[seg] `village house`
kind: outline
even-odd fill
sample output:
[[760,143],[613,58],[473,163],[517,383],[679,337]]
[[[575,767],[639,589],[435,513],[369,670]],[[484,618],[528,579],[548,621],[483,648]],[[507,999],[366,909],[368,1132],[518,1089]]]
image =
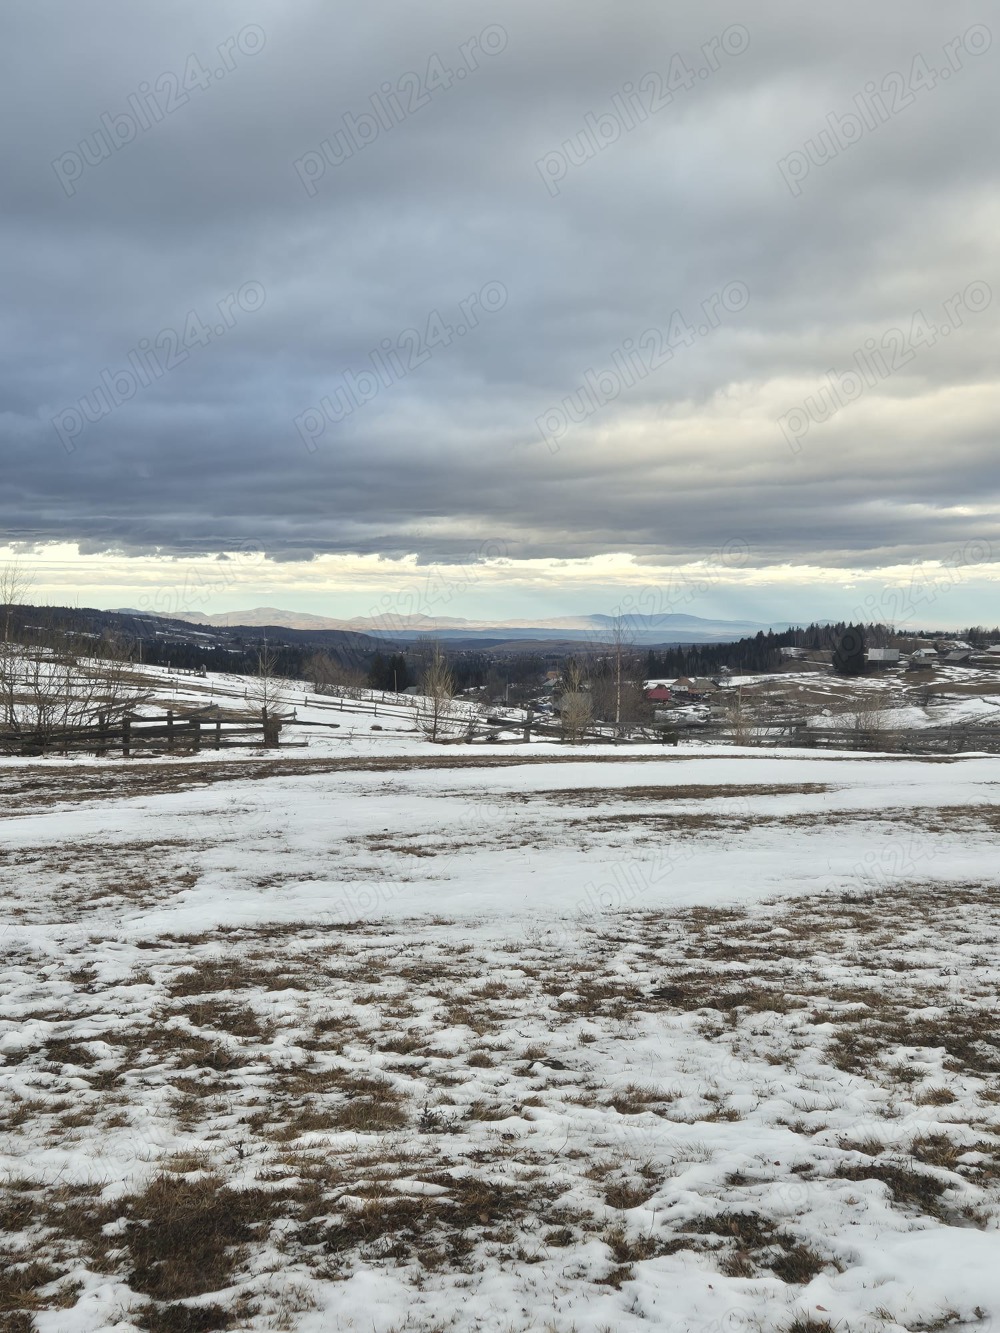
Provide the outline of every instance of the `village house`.
[[901,657],[900,650],[896,648],[872,648],[867,651],[866,655],[869,665],[879,668],[899,665]]

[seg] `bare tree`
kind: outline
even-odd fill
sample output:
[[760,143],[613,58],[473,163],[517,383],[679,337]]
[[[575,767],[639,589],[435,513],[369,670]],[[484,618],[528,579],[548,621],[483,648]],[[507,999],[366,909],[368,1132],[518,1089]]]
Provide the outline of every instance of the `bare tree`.
[[574,744],[583,738],[584,732],[592,717],[592,699],[586,691],[564,693],[560,702],[560,719],[565,738]]
[[568,658],[565,663],[563,673],[565,692],[583,692],[585,675],[583,665],[575,658]]
[[278,747],[281,722],[279,711],[286,699],[287,680],[278,673],[278,653],[269,646],[265,637],[257,655],[257,668],[246,691],[246,696],[252,708],[260,713],[262,721],[265,747]]
[[439,647],[435,646],[432,656],[424,672],[421,685],[423,697],[418,710],[419,725],[430,741],[435,742],[453,726],[456,720],[453,701],[455,690],[454,677]]
[[574,659],[568,659],[564,669],[565,689],[560,699],[559,709],[561,726],[566,739],[573,743],[581,739],[584,731],[592,716],[592,700],[590,694],[583,688],[583,674],[580,664]]
[[51,646],[57,641],[45,634],[32,638],[23,630],[15,643],[14,609],[23,603],[34,581],[26,567],[12,562],[0,568],[0,728],[2,748],[16,753],[28,746],[46,747],[57,733],[65,733],[68,741],[73,731],[99,726],[117,726],[126,715],[153,698],[148,683],[135,669],[134,646],[116,636],[107,633],[95,644],[89,640],[84,653],[73,654]]
[[116,721],[153,698],[154,691],[149,681],[135,666],[139,649],[137,642],[131,642],[114,633],[106,633],[101,639],[96,660],[84,665],[92,686],[89,692],[87,705],[92,715],[98,712],[110,720]]
[[304,664],[304,670],[307,678],[312,684],[314,692],[319,693],[331,686],[334,682],[337,669],[337,662],[326,652],[316,652],[309,657]]
[[3,617],[3,642],[9,642],[13,608],[23,602],[34,581],[32,574],[18,562],[9,562],[0,568],[0,613]]
[[645,698],[644,684],[631,667],[625,666],[626,673],[619,682],[612,662],[610,675],[593,674],[590,683],[594,717],[612,723],[617,716],[619,728],[623,730],[652,722],[653,710],[652,706]]
[[261,712],[266,720],[274,714],[286,700],[287,682],[278,672],[279,657],[277,651],[269,646],[265,637],[257,655],[257,667],[247,691],[247,698],[256,709]]
[[74,731],[89,728],[118,726],[124,717],[150,700],[153,692],[140,674],[136,673],[131,646],[107,635],[89,657],[80,659],[42,647],[20,646],[11,657],[10,685],[5,690],[2,748],[16,752],[28,746],[46,747],[58,734],[70,741]]
[[635,655],[634,644],[629,635],[625,622],[621,616],[616,616],[612,624],[611,645],[613,660],[615,691],[614,722],[616,729],[620,728],[622,721],[622,699],[623,681],[627,679],[628,661]]
[[729,733],[735,745],[746,746],[754,744],[757,738],[757,732],[751,710],[743,695],[742,686],[731,689],[726,714]]
[[343,664],[336,658],[327,652],[317,652],[308,658],[305,664],[306,677],[312,682],[315,693],[331,692],[357,698],[366,685],[366,675],[358,668]]
[[612,622],[609,636],[600,647],[599,659],[591,673],[591,692],[593,713],[596,718],[612,723],[619,732],[626,728],[646,724],[652,721],[652,709],[645,697],[643,662],[635,643],[627,618],[618,615]]
[[29,572],[17,562],[10,562],[0,567],[0,615],[2,619],[2,639],[0,643],[0,698],[2,702],[2,725],[12,729],[16,726],[16,699],[18,678],[21,670],[22,651],[12,640],[12,620],[15,607],[23,602],[32,585],[33,579]]
[[888,719],[883,702],[877,695],[869,695],[856,700],[853,722],[853,728],[861,744],[873,749],[883,742]]

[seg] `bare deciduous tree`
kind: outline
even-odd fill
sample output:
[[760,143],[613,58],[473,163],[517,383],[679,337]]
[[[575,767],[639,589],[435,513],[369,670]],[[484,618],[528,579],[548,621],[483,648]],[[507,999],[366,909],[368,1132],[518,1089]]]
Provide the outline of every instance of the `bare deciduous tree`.
[[10,562],[0,568],[0,615],[2,619],[2,639],[0,643],[0,698],[2,702],[2,726],[12,730],[16,725],[16,696],[22,653],[12,640],[12,619],[15,606],[22,603],[32,584],[32,576],[17,562]]
[[622,725],[622,696],[623,682],[628,679],[628,662],[635,656],[634,645],[629,635],[626,624],[621,616],[616,616],[612,624],[611,643],[613,662],[615,693],[614,722],[616,729]]
[[309,657],[303,665],[307,680],[311,682],[314,692],[319,693],[333,684],[337,667],[335,660],[326,652],[316,652]]
[[329,653],[319,652],[310,656],[305,665],[306,677],[312,682],[315,693],[332,692],[350,697],[358,697],[366,684],[365,675],[360,669],[344,665]]
[[743,695],[742,686],[731,690],[726,711],[728,730],[734,743],[741,746],[753,745],[758,735],[751,710]]
[[652,710],[645,698],[643,663],[635,643],[628,619],[618,615],[612,622],[608,636],[601,646],[600,662],[591,675],[591,692],[593,712],[598,719],[612,723],[617,731],[650,722],[652,718]]
[[887,716],[883,701],[876,695],[871,695],[859,699],[856,703],[853,721],[853,728],[862,744],[872,747],[876,746],[882,741],[887,725]]
[[573,743],[581,739],[584,731],[592,716],[592,700],[590,695],[583,687],[583,674],[580,664],[574,659],[568,659],[564,669],[565,690],[561,696],[559,705],[561,726],[566,739]]
[[263,725],[264,745],[269,748],[278,747],[281,723],[280,708],[287,700],[287,680],[278,673],[278,653],[267,644],[266,637],[257,653],[257,668],[247,689],[246,696],[252,708],[260,713]]
[[623,730],[652,722],[653,709],[645,697],[644,682],[629,670],[629,674],[618,681],[613,671],[611,675],[594,675],[590,682],[594,716],[599,720],[612,723],[617,716],[619,728]]
[[575,743],[582,739],[583,734],[592,717],[592,699],[587,691],[571,691],[563,694],[560,703],[560,719],[563,731],[568,741]]
[[287,682],[278,672],[278,655],[275,649],[269,646],[265,638],[257,656],[257,667],[247,691],[247,697],[256,710],[260,711],[266,720],[274,715],[286,700]]
[[421,685],[423,697],[418,709],[418,723],[429,740],[436,742],[454,726],[456,721],[454,705],[454,677],[439,647],[435,647],[433,654],[423,674]]
[[3,640],[6,644],[10,639],[11,621],[14,607],[23,602],[34,581],[30,572],[17,562],[9,562],[0,568],[0,613],[3,617]]
[[107,635],[87,658],[80,658],[29,645],[16,645],[10,654],[4,654],[4,706],[0,742],[5,750],[16,752],[28,746],[46,747],[53,739],[63,735],[69,744],[75,731],[95,727],[116,727],[124,717],[151,699],[153,693],[134,666],[131,647]]

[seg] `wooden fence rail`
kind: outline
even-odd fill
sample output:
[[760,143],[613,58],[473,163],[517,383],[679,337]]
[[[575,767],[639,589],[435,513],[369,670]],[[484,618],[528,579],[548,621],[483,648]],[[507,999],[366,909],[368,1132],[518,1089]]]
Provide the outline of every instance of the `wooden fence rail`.
[[216,717],[208,715],[176,714],[171,710],[161,717],[129,715],[87,726],[0,732],[0,753],[31,754],[85,752],[100,754],[120,749],[124,758],[139,750],[195,751],[236,747],[276,747],[298,743],[280,740],[281,729],[292,719],[281,715],[261,716],[260,720],[243,715]]
[[827,748],[904,753],[959,753],[965,751],[1000,753],[1000,727],[975,727],[954,726],[904,729],[887,729],[791,728],[788,744],[810,748]]

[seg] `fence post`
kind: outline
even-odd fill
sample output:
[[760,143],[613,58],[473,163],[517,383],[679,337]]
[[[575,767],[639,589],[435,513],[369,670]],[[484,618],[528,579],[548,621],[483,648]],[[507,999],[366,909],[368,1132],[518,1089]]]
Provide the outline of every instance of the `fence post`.
[[192,719],[191,724],[193,731],[193,751],[199,751],[201,743],[201,724],[199,719]]
[[526,713],[526,719],[523,734],[523,738],[524,742],[530,742],[533,717],[533,709],[529,706]]
[[174,717],[172,708],[167,710],[167,745],[168,751],[172,752],[174,748]]
[[221,721],[216,719],[215,726],[215,744],[214,748],[218,751],[221,747]]
[[131,720],[128,716],[124,716],[122,722],[122,751],[123,757],[130,757],[130,742]]

